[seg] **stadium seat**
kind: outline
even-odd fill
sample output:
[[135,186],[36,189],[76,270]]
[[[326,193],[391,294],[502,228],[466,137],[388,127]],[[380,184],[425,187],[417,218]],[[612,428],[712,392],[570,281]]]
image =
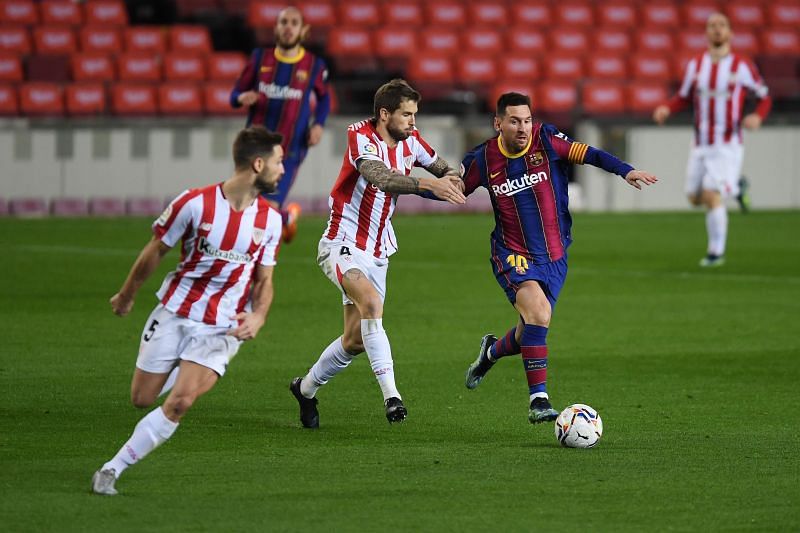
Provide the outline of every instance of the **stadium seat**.
[[125,3],[121,0],[93,0],[85,3],[84,7],[86,24],[95,24],[109,26],[126,26],[128,23],[128,17]]
[[63,217],[80,216],[86,216],[89,214],[88,201],[82,198],[74,198],[65,197],[61,198],[54,198],[50,204],[50,213],[55,216]]
[[339,20],[346,24],[356,26],[361,25],[369,27],[373,27],[381,24],[381,18],[380,5],[376,2],[368,0],[350,0],[348,1],[340,2],[338,6],[338,12]]
[[374,30],[372,36],[372,41],[374,44],[376,56],[381,60],[383,71],[391,73],[394,72],[404,72],[407,67],[408,58],[414,53],[418,39],[416,31],[411,28],[396,28],[385,27]]
[[622,82],[600,81],[590,81],[583,84],[581,92],[582,108],[584,113],[592,115],[620,114],[625,111],[625,97],[624,86]]
[[684,27],[691,29],[705,28],[709,16],[714,13],[720,12],[720,5],[716,2],[705,0],[693,0],[682,6],[683,23]]
[[122,38],[118,29],[114,27],[92,26],[83,26],[79,31],[79,38],[81,51],[87,52],[119,53],[122,49]]
[[113,114],[121,116],[146,115],[155,115],[157,111],[156,94],[154,86],[150,84],[134,83],[128,83],[123,82],[117,83],[113,86],[111,96],[111,106]]
[[230,102],[231,84],[218,81],[206,83],[203,88],[203,106],[206,113],[210,115],[236,115],[243,116],[247,113],[247,109],[243,107],[235,108],[231,107]]
[[125,207],[124,202],[121,198],[107,197],[98,197],[89,199],[89,211],[92,216],[123,216],[125,213]]
[[762,3],[757,0],[735,0],[725,6],[725,11],[730,19],[731,25],[734,30],[734,35],[742,30],[753,29],[759,29],[765,25],[766,19]]
[[638,53],[631,55],[629,69],[632,78],[639,80],[662,81],[666,82],[674,79],[673,73],[668,54]]
[[657,2],[646,4],[640,7],[640,13],[642,26],[660,29],[677,29],[681,24],[680,15],[677,6],[669,2]]
[[206,72],[204,55],[182,52],[167,53],[163,58],[164,79],[171,81],[204,81],[206,78]]
[[373,71],[378,68],[377,60],[373,52],[373,46],[370,31],[365,28],[357,26],[341,27],[333,28],[329,34],[327,51],[333,58],[336,69],[341,73],[347,74],[365,71]]
[[37,54],[69,54],[77,51],[77,41],[73,30],[67,26],[38,26],[33,29],[34,49]]
[[209,32],[205,26],[199,25],[174,25],[169,30],[169,51],[176,52],[211,53],[213,49]]
[[512,53],[503,54],[497,57],[498,71],[496,79],[512,79],[517,80],[527,78],[532,80],[541,77],[541,69],[539,60],[534,55],[518,52],[510,52]]
[[441,54],[428,53],[414,57],[409,63],[408,72],[408,77],[414,82],[420,82],[451,83],[454,78],[454,66],[450,55],[446,54]]
[[772,29],[762,31],[762,53],[769,55],[789,55],[800,54],[800,37],[796,29]]
[[437,2],[428,2],[424,4],[425,18],[427,25],[434,26],[448,26],[454,28],[468,28],[468,22],[465,6],[461,2],[452,0],[442,0]]
[[200,89],[196,84],[192,84],[176,82],[167,82],[160,85],[158,89],[158,110],[161,115],[175,116],[178,115],[200,115],[203,111],[203,101]]
[[461,50],[458,31],[447,27],[429,27],[420,32],[420,42],[419,50],[432,53],[439,54],[455,55]]
[[423,11],[419,1],[401,2],[403,3],[390,2],[383,5],[382,16],[387,27],[400,27],[406,25],[418,25],[423,19]]
[[598,3],[597,8],[597,19],[600,25],[608,28],[627,29],[632,29],[636,27],[637,23],[637,12],[634,4],[627,2],[622,2],[614,0],[607,3]]
[[528,31],[537,25],[544,28],[553,22],[553,15],[550,6],[544,2],[513,2],[510,7],[511,13],[510,21],[521,27],[527,27]]
[[467,7],[468,17],[472,26],[484,26],[505,27],[509,21],[507,7],[501,3],[468,2]]
[[66,86],[66,111],[68,116],[104,115],[107,111],[107,100],[105,86],[101,83],[76,83]]
[[548,80],[557,81],[573,82],[582,78],[584,74],[582,56],[578,54],[551,54],[545,57],[543,64],[545,76]]
[[0,83],[0,116],[13,116],[19,114],[19,106],[17,90],[14,85],[4,83]]
[[258,28],[274,28],[279,14],[286,6],[286,2],[274,1],[253,1],[250,4],[246,21],[251,27]]
[[578,98],[577,92],[574,83],[559,81],[549,81],[540,84],[537,93],[539,97],[540,103],[539,107],[543,113],[563,113],[572,111],[577,106]]
[[226,81],[233,83],[238,77],[244,68],[247,62],[247,58],[243,53],[237,52],[215,52],[208,56],[207,71],[209,80]]
[[513,79],[511,78],[500,81],[493,85],[487,97],[487,104],[490,109],[494,110],[496,106],[497,101],[502,94],[514,92],[530,96],[533,109],[532,110],[535,115],[539,105],[536,95],[534,83],[530,78],[523,77]]
[[752,57],[760,54],[760,42],[755,32],[747,30],[740,30],[733,33],[731,41],[732,50],[737,53],[741,53]]
[[64,113],[64,101],[61,87],[57,83],[39,82],[28,82],[22,84],[19,89],[20,107],[22,114],[30,116],[62,116]]
[[660,30],[652,28],[642,28],[635,34],[634,45],[637,52],[669,53],[673,51],[675,47],[673,32],[668,30]]
[[612,29],[607,27],[591,33],[591,46],[593,51],[600,52],[608,52],[622,54],[628,54],[631,50],[631,37],[628,31]]
[[626,100],[627,106],[627,110],[632,113],[650,115],[657,106],[665,102],[669,97],[669,93],[665,84],[661,83],[645,82],[631,82],[627,88],[627,96]]
[[497,72],[498,70],[494,54],[461,54],[453,58],[456,75],[456,80],[463,86],[480,91],[477,86],[487,86],[497,79]]
[[484,54],[488,53],[500,55],[504,51],[502,35],[499,30],[489,27],[470,27],[461,32],[462,53],[469,54]]
[[304,21],[312,26],[312,36],[315,32],[315,29],[322,28],[329,28],[337,25],[338,22],[335,5],[331,0],[300,0],[296,4],[303,14]]
[[627,65],[624,56],[617,53],[602,52],[590,55],[586,60],[587,73],[590,78],[601,79],[614,79],[623,80],[627,79]]
[[31,81],[37,81],[57,83],[62,83],[67,82],[70,78],[70,56],[66,55],[34,55],[27,58],[26,65],[26,80]]
[[66,25],[77,26],[83,24],[83,13],[80,4],[67,0],[46,0],[40,4],[41,18],[41,23],[45,25]]
[[777,0],[772,2],[768,3],[767,10],[768,17],[771,27],[778,28],[797,29],[800,25],[800,5],[798,2],[789,0]]
[[0,24],[15,25],[34,25],[38,23],[39,19],[37,10],[33,0],[5,0],[0,5]]
[[162,79],[161,70],[161,65],[158,56],[141,52],[121,54],[117,58],[117,76],[120,82],[157,82]]
[[549,41],[551,46],[551,50],[556,53],[560,52],[582,54],[587,54],[589,51],[589,39],[586,32],[580,29],[565,28],[552,30],[549,35]]
[[129,27],[125,28],[124,33],[125,51],[130,52],[143,52],[155,54],[163,54],[166,50],[166,40],[164,30],[156,26],[137,26],[135,27]]
[[505,32],[506,49],[533,54],[544,54],[549,51],[547,40],[544,32],[531,32],[527,26],[521,25],[512,26]]
[[5,52],[0,52],[0,83],[6,84],[10,82],[21,82],[23,79],[22,61],[19,55]]
[[114,68],[114,63],[109,54],[92,52],[94,53],[88,53],[76,54],[71,57],[72,79],[76,81],[111,81],[115,79]]
[[21,26],[0,26],[0,51],[25,55],[29,54],[32,49],[30,37],[27,29]]
[[592,8],[590,3],[581,1],[568,0],[565,2],[554,2],[554,17],[553,22],[557,30],[569,28],[588,28],[596,24]]
[[707,50],[708,46],[708,40],[704,30],[695,28],[697,29],[693,29],[683,30],[677,33],[676,38],[676,47],[681,50],[701,52]]

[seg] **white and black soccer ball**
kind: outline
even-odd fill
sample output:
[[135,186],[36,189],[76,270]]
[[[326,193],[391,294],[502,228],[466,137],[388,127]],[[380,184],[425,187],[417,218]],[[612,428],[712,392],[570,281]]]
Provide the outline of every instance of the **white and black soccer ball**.
[[574,404],[565,408],[559,415],[555,423],[555,436],[563,446],[574,448],[589,448],[595,446],[601,438],[603,430],[603,425],[600,415],[591,407],[584,404]]

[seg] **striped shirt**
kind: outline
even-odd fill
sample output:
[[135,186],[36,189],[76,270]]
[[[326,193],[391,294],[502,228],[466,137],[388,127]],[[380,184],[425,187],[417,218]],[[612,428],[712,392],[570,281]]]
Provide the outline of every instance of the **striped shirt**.
[[692,104],[694,109],[695,142],[698,147],[731,142],[742,143],[741,122],[746,91],[752,92],[758,100],[756,111],[762,118],[766,118],[771,106],[771,99],[767,88],[754,65],[745,57],[731,53],[713,63],[710,53],[706,52],[689,61],[680,89],[668,104],[672,112],[680,111]]
[[280,242],[282,223],[280,215],[261,195],[243,211],[234,211],[222,191],[222,183],[197,189],[187,190],[174,199],[152,226],[154,235],[171,248],[181,241],[181,257],[177,268],[166,276],[157,294],[165,308],[178,315],[215,326],[232,327],[237,326],[235,315],[250,308],[250,288],[255,265],[272,266],[276,264],[277,249]]
[[411,135],[391,149],[378,133],[373,122],[366,120],[348,126],[348,145],[340,172],[329,198],[330,216],[323,240],[333,243],[346,242],[379,258],[385,258],[396,252],[398,248],[391,221],[398,195],[381,191],[358,172],[357,163],[361,159],[381,161],[390,168],[409,176],[414,166],[428,167],[436,161],[437,154],[415,129]]

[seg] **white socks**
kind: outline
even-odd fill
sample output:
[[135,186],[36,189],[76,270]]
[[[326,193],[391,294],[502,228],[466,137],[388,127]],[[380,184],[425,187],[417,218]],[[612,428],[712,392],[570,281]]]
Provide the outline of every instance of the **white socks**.
[[728,224],[728,214],[725,205],[720,205],[706,212],[706,225],[708,237],[708,254],[718,256],[723,256],[725,252]]
[[391,397],[401,398],[395,384],[393,369],[393,363],[389,341],[385,331],[382,326],[382,319],[361,319],[361,333],[364,346],[373,371],[380,386],[385,400]]
[[158,407],[143,417],[135,427],[133,434],[112,459],[102,466],[102,470],[114,469],[118,478],[127,467],[136,463],[154,449],[170,438],[177,428],[179,424],[168,419],[164,414],[162,408]]
[[330,379],[343,370],[349,365],[355,356],[347,352],[342,345],[342,337],[339,337],[330,344],[323,352],[317,361],[302,380],[300,388],[301,394],[307,398],[313,398],[320,387],[328,382]]

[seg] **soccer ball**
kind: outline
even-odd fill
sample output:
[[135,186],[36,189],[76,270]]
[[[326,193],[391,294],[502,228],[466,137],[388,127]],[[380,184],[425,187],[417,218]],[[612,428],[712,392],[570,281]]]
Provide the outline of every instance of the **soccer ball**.
[[592,407],[584,404],[573,404],[564,409],[557,418],[555,424],[555,436],[563,446],[574,448],[589,448],[595,446],[602,436],[603,428],[601,417]]

